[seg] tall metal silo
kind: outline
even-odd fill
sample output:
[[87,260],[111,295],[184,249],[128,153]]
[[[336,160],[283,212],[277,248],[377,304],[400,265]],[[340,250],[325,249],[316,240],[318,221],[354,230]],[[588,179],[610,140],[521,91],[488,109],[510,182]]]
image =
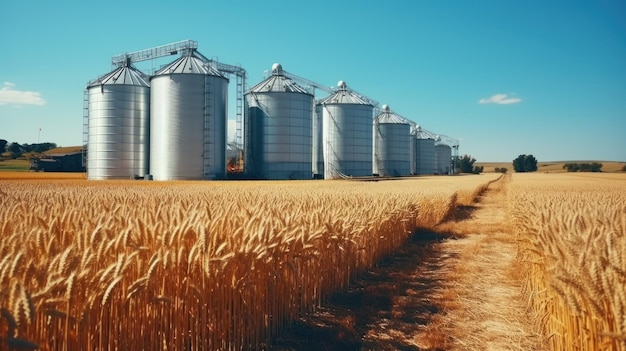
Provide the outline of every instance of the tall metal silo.
[[374,118],[373,126],[374,142],[373,151],[373,173],[382,176],[402,176],[410,174],[410,145],[411,147],[410,123],[404,118],[391,111],[388,105],[383,105],[381,113]]
[[314,102],[313,95],[284,75],[281,64],[273,64],[271,76],[251,88],[245,95],[246,113],[244,127],[246,136],[245,171],[248,175],[264,179],[312,179],[312,125]]
[[372,124],[373,108],[372,104],[348,89],[344,81],[339,81],[337,91],[319,102],[322,107],[323,115],[323,137],[322,142],[324,169],[324,179],[330,179],[341,178],[347,176],[370,176],[372,172]]
[[416,158],[416,165],[415,174],[434,174],[436,169],[435,156],[435,140],[432,135],[422,130],[421,126],[416,126],[414,138],[415,138],[414,146],[415,148],[414,154]]
[[151,81],[150,172],[155,180],[212,179],[224,178],[226,173],[226,154],[228,80],[200,54],[194,49],[189,49],[178,59],[156,72]]
[[88,110],[87,171],[87,179],[128,179],[145,176],[148,172],[149,152],[149,131],[150,87],[146,76],[131,65],[130,60],[126,60],[124,64],[111,72],[89,83],[87,87]]
[[315,111],[313,115],[312,130],[312,172],[314,178],[322,178],[324,175],[324,162],[323,139],[323,106],[320,104],[316,104]]
[[445,144],[436,141],[435,148],[435,153],[436,173],[443,174],[448,174],[451,172],[452,152],[451,147]]

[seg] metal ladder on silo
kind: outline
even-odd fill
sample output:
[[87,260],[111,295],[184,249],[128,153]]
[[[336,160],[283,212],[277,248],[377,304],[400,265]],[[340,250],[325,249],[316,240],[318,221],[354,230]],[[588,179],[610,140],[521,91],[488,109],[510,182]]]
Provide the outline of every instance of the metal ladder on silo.
[[89,93],[87,89],[85,89],[83,99],[83,143],[81,151],[82,157],[82,165],[87,171],[88,158],[87,149],[89,140]]
[[212,131],[211,114],[212,103],[211,88],[211,76],[207,74],[204,77],[205,80],[204,85],[205,92],[204,93],[204,124],[203,151],[202,155],[203,159],[203,179],[208,179],[209,175],[209,169],[212,163],[214,163],[213,157],[214,153],[214,140]]
[[242,137],[243,121],[243,98],[244,82],[245,80],[243,75],[237,74],[236,77],[236,127],[235,142],[239,148],[243,148],[243,144],[244,142]]

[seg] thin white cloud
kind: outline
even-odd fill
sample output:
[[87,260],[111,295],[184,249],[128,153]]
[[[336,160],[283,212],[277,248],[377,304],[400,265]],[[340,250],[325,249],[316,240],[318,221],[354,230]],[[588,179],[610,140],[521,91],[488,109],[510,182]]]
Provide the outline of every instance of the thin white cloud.
[[11,104],[19,107],[23,105],[44,105],[46,102],[41,96],[40,92],[30,91],[22,91],[14,89],[15,84],[10,82],[4,82],[0,90],[0,105],[4,105]]
[[488,104],[492,103],[497,104],[502,104],[502,105],[518,103],[522,101],[520,98],[508,97],[507,94],[496,94],[488,98],[484,98],[477,101],[481,104]]

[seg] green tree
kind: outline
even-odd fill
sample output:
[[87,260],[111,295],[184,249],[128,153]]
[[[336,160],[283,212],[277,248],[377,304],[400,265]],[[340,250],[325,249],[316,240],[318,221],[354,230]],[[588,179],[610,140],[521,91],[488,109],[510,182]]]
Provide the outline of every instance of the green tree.
[[565,169],[569,172],[577,172],[579,169],[579,167],[577,163],[566,163],[563,165],[563,169]]
[[591,171],[594,172],[601,172],[602,166],[603,166],[602,164],[597,162],[593,162],[592,164],[591,162]]
[[49,150],[57,147],[56,143],[55,143],[45,142],[47,143],[31,144],[31,150],[29,151],[32,151],[36,153],[42,153]]
[[0,139],[0,154],[6,151],[6,147],[8,143],[8,141],[3,139]]
[[14,160],[15,159],[21,156],[23,152],[23,150],[20,144],[16,142],[14,142],[9,145],[8,144],[7,151],[11,152],[11,156]]
[[516,172],[532,172],[537,171],[537,162],[536,158],[532,155],[527,155],[523,154],[518,156],[517,158],[513,160],[513,167]]
[[476,161],[474,158],[469,155],[465,155],[455,160],[455,167],[458,173],[473,173],[474,171],[474,166],[473,166]]
[[592,162],[594,163],[565,163],[563,166],[564,170],[565,169],[569,172],[601,172],[601,170],[603,165],[602,164],[597,162]]

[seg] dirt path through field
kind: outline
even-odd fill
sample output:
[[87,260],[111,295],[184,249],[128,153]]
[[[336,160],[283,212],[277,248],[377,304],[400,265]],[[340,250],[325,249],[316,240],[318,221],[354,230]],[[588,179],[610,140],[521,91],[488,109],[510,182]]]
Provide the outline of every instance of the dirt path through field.
[[436,228],[435,232],[418,231],[399,251],[353,282],[348,289],[336,294],[318,311],[295,322],[286,333],[272,342],[270,350],[542,350],[540,337],[533,331],[521,300],[519,282],[515,267],[515,246],[506,213],[506,196],[504,191],[509,177],[492,184],[473,206],[459,208],[451,219]]

